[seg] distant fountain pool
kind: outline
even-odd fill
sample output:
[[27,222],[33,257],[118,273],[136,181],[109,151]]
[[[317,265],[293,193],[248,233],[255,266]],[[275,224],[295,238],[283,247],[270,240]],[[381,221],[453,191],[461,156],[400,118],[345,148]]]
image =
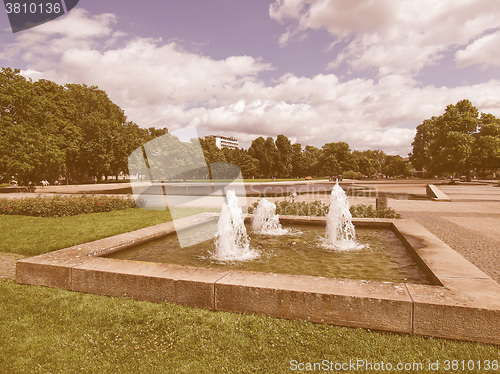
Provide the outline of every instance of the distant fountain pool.
[[[251,228],[251,224],[247,222],[246,227],[249,234],[250,248],[261,256],[244,261],[221,261],[211,256],[215,251],[215,242],[211,240],[181,248],[175,234],[166,236],[160,239],[109,254],[105,257],[138,261],[166,263],[190,266],[302,275],[318,276],[330,278],[343,278],[393,282],[431,284],[425,273],[412,258],[401,241],[391,229],[357,227],[357,239],[359,243],[368,243],[370,245],[356,250],[331,250],[323,246],[325,225],[297,224],[283,224],[283,229],[288,230],[286,234],[278,236],[257,234]],[[201,230],[217,231],[217,219],[212,222],[186,229],[187,234],[192,232],[193,242]]]

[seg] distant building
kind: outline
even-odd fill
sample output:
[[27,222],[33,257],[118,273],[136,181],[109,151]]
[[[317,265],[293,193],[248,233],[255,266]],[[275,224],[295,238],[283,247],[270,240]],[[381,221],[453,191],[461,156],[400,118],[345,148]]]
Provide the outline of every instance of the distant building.
[[215,143],[216,145],[219,149],[224,148],[238,149],[239,147],[238,141],[236,138],[232,137],[226,137],[218,135],[209,135],[204,138],[211,138],[215,139]]

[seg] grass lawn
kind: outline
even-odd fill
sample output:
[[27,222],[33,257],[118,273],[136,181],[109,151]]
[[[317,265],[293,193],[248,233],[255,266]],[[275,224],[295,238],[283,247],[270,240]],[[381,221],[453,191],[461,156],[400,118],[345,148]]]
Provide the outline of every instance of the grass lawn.
[[118,234],[157,224],[171,220],[170,212],[166,211],[155,211],[139,209],[127,209],[101,213],[84,214],[66,217],[37,217],[0,215],[0,252],[18,253],[27,256],[32,256]]
[[[240,315],[179,306],[167,303],[153,303],[79,293],[41,287],[19,285],[12,281],[2,280],[0,284],[0,372],[17,373],[69,373],[76,372],[99,373],[109,372],[130,373],[290,373],[291,361],[306,362],[365,360],[374,363],[422,363],[425,369],[428,363],[440,360],[441,372],[452,372],[443,369],[446,360],[468,360],[481,361],[499,359],[500,353],[499,347],[488,345],[389,333],[278,319],[265,316]],[[458,370],[453,372],[471,372]]]
[[[127,209],[101,213],[83,214],[65,217],[39,217],[0,215],[0,252],[18,253],[28,257],[107,237],[170,221],[171,216],[169,211],[161,211],[138,209]],[[202,210],[193,208],[184,210],[186,215],[190,215],[201,212]],[[210,211],[209,208],[203,211]]]
[[[80,293],[42,287],[17,285],[14,281],[0,279],[0,373],[70,373],[75,372],[98,373],[281,373],[302,371],[291,370],[291,361],[317,363],[326,360],[339,363],[360,360],[376,363],[423,363],[423,369],[412,372],[426,372],[428,363],[439,361],[440,370],[431,372],[471,372],[471,370],[445,370],[445,360],[474,361],[500,360],[500,347],[496,346],[403,334],[387,333],[317,324],[301,321],[291,321],[262,316],[242,315],[184,307],[167,303],[154,303]],[[163,222],[170,219],[168,212],[132,210],[58,218],[46,218],[15,216],[0,216],[0,251],[32,255]]]

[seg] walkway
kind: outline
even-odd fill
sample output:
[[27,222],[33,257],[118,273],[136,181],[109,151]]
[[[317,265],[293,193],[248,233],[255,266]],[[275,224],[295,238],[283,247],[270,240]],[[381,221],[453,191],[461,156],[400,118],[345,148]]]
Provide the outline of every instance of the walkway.
[[389,205],[396,209],[405,219],[414,219],[498,282],[500,282],[500,188],[489,185],[444,185],[438,187],[451,198],[451,202],[439,202],[410,200],[406,201],[390,200]]

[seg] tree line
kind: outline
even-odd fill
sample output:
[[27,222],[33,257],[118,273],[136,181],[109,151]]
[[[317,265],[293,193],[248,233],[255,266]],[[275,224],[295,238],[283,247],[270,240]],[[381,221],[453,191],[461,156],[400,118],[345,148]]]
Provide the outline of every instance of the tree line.
[[382,150],[352,151],[346,142],[334,142],[325,144],[320,148],[308,145],[304,147],[299,143],[292,143],[286,136],[281,134],[275,139],[271,137],[265,138],[259,137],[253,141],[248,149],[238,149],[218,148],[212,138],[200,139],[207,163],[227,162],[239,166],[244,178],[300,178],[308,176],[315,177],[333,177],[343,174],[360,177],[362,176],[373,177],[379,174],[384,174],[390,176],[406,176],[411,174],[411,166],[399,155],[395,156],[387,155]]
[[2,68],[0,72],[0,183],[6,183],[13,175],[20,184],[36,183],[45,179],[53,182],[62,176],[76,183],[87,182],[103,176],[116,175],[121,172],[127,172],[127,157],[131,152],[142,144],[158,136],[166,133],[166,129],[143,129],[133,122],[127,121],[123,110],[111,101],[105,92],[96,87],[77,84],[67,84],[62,86],[48,80],[41,80],[34,82],[23,77],[18,69]]
[[[0,183],[6,183],[13,175],[21,184],[36,183],[42,180],[54,181],[63,178],[75,183],[84,183],[108,175],[128,174],[128,156],[140,146],[168,132],[167,128],[142,128],[127,119],[122,109],[112,102],[105,92],[94,86],[75,84],[60,85],[48,80],[32,81],[23,77],[18,69],[2,68],[0,72]],[[500,120],[490,114],[481,113],[466,99],[449,106],[443,115],[426,120],[418,126],[409,163],[400,156],[390,156],[379,150],[356,151],[344,142],[329,142],[320,148],[291,142],[284,134],[278,135],[276,139],[259,137],[253,140],[248,149],[218,149],[213,138],[195,139],[201,146],[207,163],[228,163],[238,165],[244,178],[291,178],[336,176],[340,175],[372,177],[381,174],[389,176],[407,176],[412,174],[414,168],[434,174],[472,173],[487,174],[500,168]]]

